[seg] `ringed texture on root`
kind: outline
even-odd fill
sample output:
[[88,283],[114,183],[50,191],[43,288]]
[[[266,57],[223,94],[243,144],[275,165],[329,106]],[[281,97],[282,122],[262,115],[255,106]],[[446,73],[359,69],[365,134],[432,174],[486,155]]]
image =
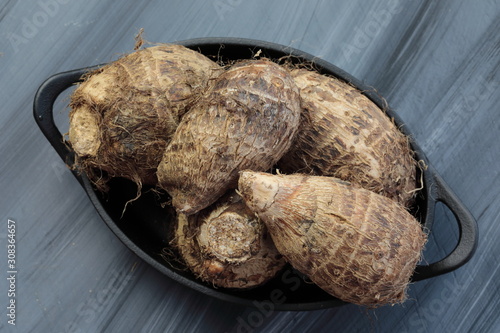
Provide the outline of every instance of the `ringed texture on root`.
[[83,81],[71,96],[70,107],[70,116],[69,141],[76,154],[76,166],[88,176],[100,190],[105,190],[108,179],[118,177],[130,179],[140,186],[143,184],[154,185],[158,182],[155,173],[164,150],[184,113],[196,102],[198,95],[206,89],[211,79],[217,75],[220,68],[217,64],[199,53],[179,45],[161,44],[131,53],[85,76]]
[[172,196],[172,204],[180,213],[193,214],[210,205],[231,188],[236,188],[239,170],[248,169],[263,171],[270,169],[289,148],[299,125],[300,113],[300,105],[298,89],[288,72],[273,62],[266,60],[251,60],[236,64],[218,77],[212,87],[184,117],[178,127],[161,160],[157,173],[160,186]]
[[196,214],[188,216],[183,214],[179,214],[173,244],[180,254],[187,267],[199,278],[218,287],[243,289],[259,286],[271,279],[283,268],[286,262],[276,249],[263,222],[243,203],[241,197],[234,195],[222,199],[212,206]]
[[397,201],[410,209],[417,187],[416,178],[417,164],[407,138],[396,126],[390,118],[374,103],[357,89],[335,78],[322,75],[317,72],[301,69],[290,71],[300,91],[301,101],[303,112],[300,127],[295,140],[289,152],[283,157],[278,166],[281,171],[289,174],[297,172],[323,176],[332,176],[348,181]]
[[255,212],[265,222],[278,250],[292,266],[307,276],[318,286],[332,295],[347,302],[371,307],[404,302],[407,286],[419,260],[427,237],[419,223],[403,206],[388,198],[364,189],[352,186],[350,183],[331,177],[300,175],[276,175],[247,171],[241,174],[239,182],[239,189],[248,207]]

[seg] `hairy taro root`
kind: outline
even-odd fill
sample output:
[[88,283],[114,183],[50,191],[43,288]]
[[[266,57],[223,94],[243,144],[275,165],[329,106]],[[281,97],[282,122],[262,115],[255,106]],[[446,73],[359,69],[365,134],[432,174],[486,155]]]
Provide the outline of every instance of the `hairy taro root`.
[[410,208],[416,188],[416,163],[407,138],[380,108],[357,89],[335,78],[322,75],[316,72],[303,69],[292,70],[291,74],[300,90],[302,108],[304,112],[296,139],[290,150],[277,165],[282,173],[306,173],[315,175],[336,177],[348,181],[397,201]]
[[[71,97],[69,141],[76,155],[75,165],[101,190],[105,190],[107,181],[115,177],[127,178],[138,184],[138,193],[143,185],[159,186],[172,197],[172,204],[176,210],[175,236],[172,242],[188,268],[199,278],[218,287],[233,288],[249,288],[261,285],[274,277],[287,261],[325,291],[342,300],[360,305],[375,306],[404,302],[407,286],[426,241],[426,236],[417,220],[408,213],[416,188],[416,164],[408,140],[387,115],[357,89],[339,80],[302,69],[288,70],[266,59],[242,61],[225,70],[201,54],[179,45],[162,44],[131,53],[85,76]],[[275,166],[285,173],[308,173],[289,175],[274,175],[258,171],[268,171]],[[235,188],[239,188],[242,198],[230,190]]]
[[99,189],[104,190],[108,179],[115,177],[127,178],[142,186],[142,184],[155,185],[157,181],[155,173],[166,145],[173,134],[182,116],[196,100],[200,92],[206,89],[209,80],[217,75],[220,68],[217,64],[199,53],[179,45],[161,44],[131,53],[97,70],[86,75],[71,97],[69,141],[77,156],[76,165],[89,176]]
[[248,171],[243,171],[239,180],[239,189],[248,207],[254,211],[266,224],[277,249],[293,267],[309,277],[316,285],[337,298],[351,303],[373,307],[388,304],[404,302],[408,283],[420,258],[426,237],[418,221],[399,204],[390,199],[367,190],[353,186],[349,183],[332,177],[298,175],[277,175]]
[[212,206],[196,214],[188,216],[183,214],[178,215],[173,244],[180,254],[187,267],[199,278],[218,287],[233,288],[249,288],[263,284],[275,276],[284,266],[286,262],[276,249],[263,222],[243,203],[241,197],[234,195],[222,199]]
[[249,60],[234,65],[218,77],[212,87],[183,118],[165,151],[157,172],[159,185],[172,196],[172,203],[178,212],[189,215],[197,212],[213,203],[229,189],[236,188],[239,172],[244,169],[263,171],[270,169],[282,156],[289,147],[298,128],[301,110],[298,89],[288,72],[277,64],[266,60]]

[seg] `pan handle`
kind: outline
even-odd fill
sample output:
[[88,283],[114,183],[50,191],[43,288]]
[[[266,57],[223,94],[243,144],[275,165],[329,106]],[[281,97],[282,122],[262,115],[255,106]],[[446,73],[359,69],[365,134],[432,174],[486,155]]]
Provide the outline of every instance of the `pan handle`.
[[478,242],[478,230],[477,223],[473,216],[449,187],[438,173],[433,170],[434,183],[431,193],[434,197],[436,202],[441,202],[447,206],[453,214],[458,224],[459,230],[459,238],[456,247],[444,258],[428,265],[419,265],[416,269],[411,281],[418,281],[437,276],[450,272],[460,267],[469,261],[476,250]]
[[58,154],[67,165],[72,166],[74,161],[74,154],[70,148],[65,144],[63,136],[55,124],[53,114],[53,107],[57,98],[62,92],[76,83],[81,81],[84,74],[95,69],[103,65],[98,66],[88,67],[60,73],[54,75],[45,80],[38,89],[35,95],[33,107],[33,113],[35,120],[42,132],[54,148]]

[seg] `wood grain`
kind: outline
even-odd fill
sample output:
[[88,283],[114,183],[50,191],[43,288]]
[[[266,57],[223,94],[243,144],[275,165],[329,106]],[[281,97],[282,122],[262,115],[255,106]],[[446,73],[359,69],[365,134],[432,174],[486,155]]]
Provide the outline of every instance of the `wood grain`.
[[[498,258],[500,229],[500,147],[497,143],[500,131],[499,104],[500,3],[496,1],[359,1],[196,1],[125,1],[9,0],[0,4],[0,98],[2,102],[0,129],[1,248],[5,248],[7,239],[6,221],[10,218],[17,222],[17,314],[15,327],[7,323],[6,250],[2,251],[0,289],[1,309],[0,332],[247,332],[252,330],[258,332],[498,332],[500,328],[500,267]],[[268,308],[247,308],[210,298],[168,279],[142,262],[117,239],[101,220],[80,186],[38,129],[32,115],[33,97],[40,84],[52,74],[109,61],[134,48],[134,36],[141,27],[145,29],[145,39],[154,42],[170,42],[199,37],[231,36],[265,40],[298,48],[331,62],[378,90],[401,116],[436,169],[478,220],[480,236],[478,250],[470,262],[454,272],[412,285],[409,292],[410,300],[402,306],[386,307],[368,311],[353,305],[308,312],[276,312]],[[438,260],[454,248],[459,234],[454,217],[443,204],[436,211],[436,220],[426,252],[426,261]],[[56,121],[63,129],[67,124],[67,101],[60,99],[55,108]]]

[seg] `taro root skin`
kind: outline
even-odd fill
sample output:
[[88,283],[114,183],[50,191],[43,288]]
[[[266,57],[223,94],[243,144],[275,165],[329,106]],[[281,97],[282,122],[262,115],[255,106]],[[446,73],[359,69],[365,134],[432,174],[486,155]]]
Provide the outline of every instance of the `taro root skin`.
[[286,262],[282,255],[277,251],[270,237],[264,224],[242,201],[241,197],[234,195],[227,198],[223,198],[214,205],[197,214],[188,216],[183,214],[179,214],[173,244],[180,254],[187,267],[198,277],[202,280],[218,287],[243,289],[259,286],[273,278],[284,266]]
[[172,203],[178,212],[189,215],[197,212],[213,203],[228,190],[237,186],[238,172],[244,169],[263,171],[270,169],[290,147],[299,125],[301,108],[298,89],[287,71],[275,63],[265,60],[251,60],[236,64],[218,77],[209,91],[183,118],[164,154],[157,173],[160,187],[167,191],[172,197]]
[[[71,97],[69,140],[77,156],[76,165],[89,176],[99,189],[104,190],[108,179],[115,177],[126,177],[138,184],[156,185],[156,169],[166,145],[173,134],[182,116],[196,100],[200,92],[205,90],[210,80],[217,75],[220,68],[216,63],[199,53],[179,45],[169,44],[161,44],[131,53],[97,70],[86,75]],[[104,179],[102,170],[108,175]]]
[[427,237],[419,223],[404,207],[390,199],[367,190],[356,187],[347,182],[331,177],[300,175],[275,175],[249,171],[241,172],[239,183],[239,189],[248,207],[257,213],[266,224],[277,249],[293,267],[309,277],[315,284],[332,295],[347,302],[372,307],[403,302],[406,297],[406,288],[420,258]]
[[72,113],[70,123],[71,121],[72,126],[70,126],[68,135],[74,151],[80,156],[96,156],[100,146],[100,135],[99,131],[100,117],[86,105],[81,105],[78,110]]
[[346,83],[337,79],[304,69],[297,69],[290,72],[300,90],[302,107],[304,111],[300,127],[295,141],[290,150],[279,163],[279,169],[284,173],[305,173],[323,176],[331,176],[352,182],[372,191],[381,194],[399,202],[408,208],[412,205],[417,186],[416,181],[417,165],[407,138],[380,108],[357,89]]

